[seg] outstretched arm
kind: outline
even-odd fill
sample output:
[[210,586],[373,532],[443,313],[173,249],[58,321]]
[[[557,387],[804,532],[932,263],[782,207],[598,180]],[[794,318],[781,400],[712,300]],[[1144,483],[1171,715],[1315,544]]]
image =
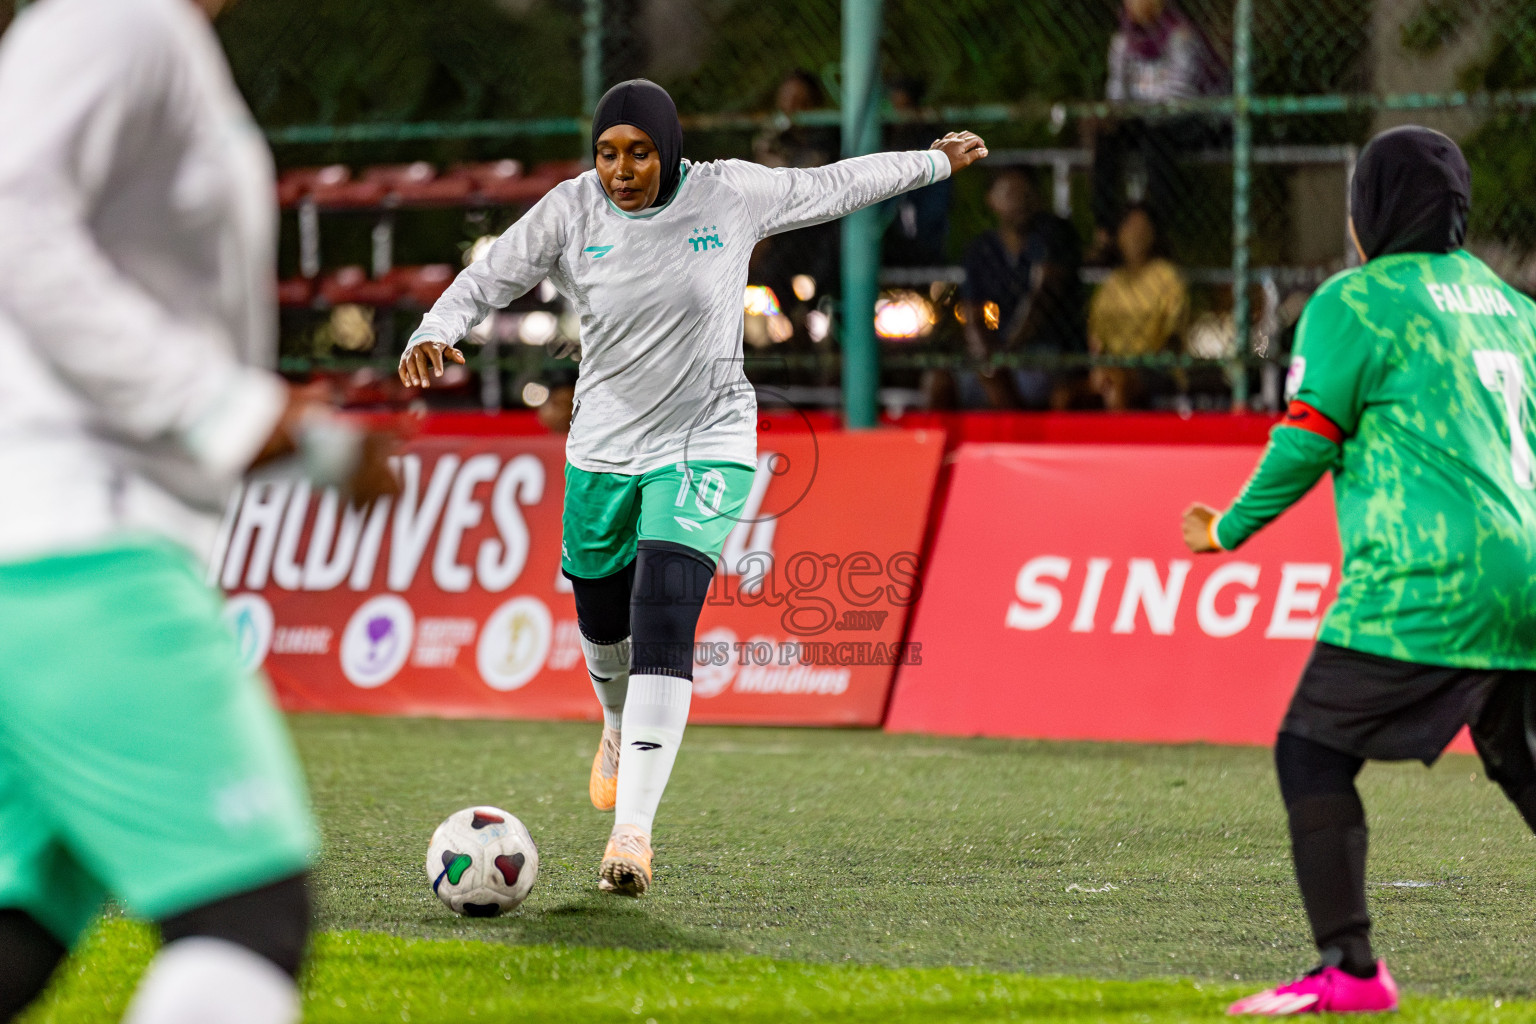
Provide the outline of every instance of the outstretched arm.
[[1292,412],[1274,431],[1261,462],[1231,507],[1223,514],[1203,504],[1195,504],[1185,511],[1182,525],[1185,542],[1195,552],[1233,550],[1301,499],[1338,459],[1343,434],[1313,409],[1306,417],[1317,421],[1305,428],[1291,424],[1303,403],[1293,403]]
[[934,143],[930,150],[872,154],[848,159],[822,167],[806,169],[783,168],[771,169],[744,162],[731,162],[730,177],[756,215],[760,235],[764,237],[833,220],[901,194],[949,177],[952,173],[988,155],[984,142],[976,135],[968,132],[949,134]]
[[453,346],[495,309],[503,308],[542,281],[554,267],[564,242],[567,200],[559,189],[546,195],[492,244],[488,252],[462,271],[438,299],[412,335],[399,364],[399,379],[408,386],[430,387],[430,377],[444,374],[444,356],[462,365],[465,357]]

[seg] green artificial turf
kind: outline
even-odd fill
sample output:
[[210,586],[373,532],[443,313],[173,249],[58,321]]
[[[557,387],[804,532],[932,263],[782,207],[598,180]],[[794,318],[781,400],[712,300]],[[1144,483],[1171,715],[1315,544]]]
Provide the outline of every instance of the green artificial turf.
[[[565,946],[509,946],[462,940],[418,940],[350,931],[321,935],[304,981],[306,1022],[398,1021],[449,1024],[472,1020],[586,1024],[621,1021],[660,1024],[826,1021],[901,1024],[1000,1021],[1103,1021],[1150,1024],[1223,1019],[1224,1006],[1251,987],[1171,978],[1125,981],[985,972],[960,968],[899,968],[854,964],[812,964],[725,953],[640,952]],[[129,984],[150,959],[154,943],[149,928],[113,919],[98,929],[46,1001],[24,1024],[92,1024],[117,1020],[127,1003]],[[1443,1024],[1536,1022],[1536,1004],[1491,999],[1446,999],[1428,996],[1410,1000],[1395,1021]]]
[[[844,731],[690,728],[657,827],[656,888],[639,902],[598,894],[594,879],[610,820],[586,804],[586,777],[598,731],[596,725],[424,721],[305,716],[293,720],[328,846],[317,877],[323,929],[309,982],[309,1020],[460,1020],[522,1009],[534,1020],[782,1020],[1188,1019],[1309,965],[1312,954],[1291,874],[1283,818],[1267,750],[958,740]],[[1406,1019],[1535,1019],[1536,974],[1536,842],[1471,758],[1450,755],[1437,767],[1370,765],[1360,783],[1372,823],[1371,891],[1378,947],[1409,994]],[[540,878],[527,904],[513,917],[473,921],[452,917],[428,891],[423,858],[431,829],[451,811],[475,803],[499,804],[525,820],[541,850]],[[70,967],[49,1021],[110,1020],[102,1000],[119,999],[150,948],[143,932],[113,921],[90,952]]]

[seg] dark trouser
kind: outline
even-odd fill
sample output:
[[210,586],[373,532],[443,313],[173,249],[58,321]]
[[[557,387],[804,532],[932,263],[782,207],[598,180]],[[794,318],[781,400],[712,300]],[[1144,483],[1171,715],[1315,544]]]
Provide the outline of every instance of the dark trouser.
[[1113,232],[1125,208],[1125,159],[1132,153],[1140,154],[1146,172],[1147,184],[1145,202],[1154,217],[1166,232],[1181,201],[1189,197],[1190,187],[1179,165],[1180,158],[1191,151],[1218,143],[1222,136],[1220,129],[1205,119],[1196,116],[1154,121],[1135,119],[1121,121],[1100,132],[1095,140],[1092,177],[1092,213],[1096,227]]
[[[1365,886],[1367,830],[1364,810],[1354,780],[1366,760],[1418,758],[1431,763],[1465,721],[1469,726],[1489,779],[1499,784],[1530,827],[1536,832],[1536,673],[1459,670],[1396,662],[1320,644],[1307,670],[1277,742],[1275,754],[1282,795],[1287,809],[1295,868],[1309,922],[1323,961],[1365,977],[1374,972]],[[1364,712],[1370,703],[1379,705],[1375,716]]]
[[[219,939],[248,948],[296,978],[301,965],[311,925],[311,906],[307,876],[299,875],[198,907],[159,922],[163,941],[168,944],[184,938],[198,937]],[[11,1021],[39,996],[67,951],[64,945],[26,912],[0,908],[0,986],[0,1021]]]

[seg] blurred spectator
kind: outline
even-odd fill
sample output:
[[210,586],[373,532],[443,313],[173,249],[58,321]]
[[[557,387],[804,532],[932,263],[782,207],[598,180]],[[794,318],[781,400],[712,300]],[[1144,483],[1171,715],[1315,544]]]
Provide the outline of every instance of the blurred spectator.
[[574,371],[560,369],[547,374],[543,382],[548,395],[537,407],[537,416],[540,423],[545,429],[554,434],[568,434],[573,414],[576,375]]
[[364,352],[372,348],[376,338],[374,325],[375,315],[374,308],[351,303],[342,303],[333,307],[327,321],[315,333],[315,353],[322,358],[330,354],[332,349],[338,348],[350,352]]
[[821,166],[834,161],[839,150],[837,129],[830,127],[811,127],[795,125],[792,119],[795,115],[826,107],[825,94],[818,79],[809,71],[798,69],[789,74],[780,84],[775,94],[774,110],[753,140],[753,160],[766,166],[803,168]]
[[[888,201],[881,209],[889,224],[884,239],[884,263],[893,266],[932,266],[945,263],[953,181],[946,179]],[[893,151],[927,149],[943,132],[938,125],[918,119],[888,125],[884,148]],[[893,113],[914,116],[920,112],[925,96],[926,84],[916,77],[898,77],[888,85],[888,97]]]
[[[795,327],[795,335],[804,341],[806,316],[821,296],[837,293],[840,279],[840,227],[836,221],[778,235],[760,242],[754,251],[749,272],[749,283],[770,287],[778,306]],[[806,168],[825,165],[836,159],[840,147],[837,128],[796,126],[791,119],[796,114],[826,107],[825,95],[817,78],[807,70],[794,70],[780,84],[775,95],[775,108],[753,141],[754,160],[767,166]]]
[[[1201,30],[1174,6],[1173,0],[1124,0],[1120,24],[1109,45],[1106,97],[1109,101],[1166,102],[1222,93],[1228,89],[1226,70]],[[1094,257],[1106,255],[1110,248],[1109,230],[1118,222],[1123,203],[1126,155],[1139,152],[1146,174],[1146,201],[1153,215],[1166,225],[1184,188],[1177,163],[1178,153],[1214,144],[1221,138],[1221,129],[1209,119],[1199,115],[1167,118],[1087,121],[1084,127],[1094,151],[1092,206],[1096,229]]]
[[[1132,206],[1122,217],[1115,237],[1120,263],[1091,299],[1088,320],[1088,345],[1092,353],[1124,357],[1148,356],[1174,347],[1187,324],[1189,295],[1181,275],[1166,255],[1155,221],[1146,206]],[[1102,397],[1106,410],[1122,410],[1140,404],[1148,391],[1148,381],[1168,379],[1152,371],[1118,367],[1096,367],[1090,374],[1090,388]]]
[[[1047,210],[1033,175],[1020,168],[1007,168],[998,174],[987,194],[987,205],[998,220],[998,228],[976,238],[966,252],[961,304],[967,350],[978,361],[1001,350],[1044,354],[1082,352],[1083,347],[1080,241],[1072,224]],[[964,375],[957,381],[945,381],[941,370],[931,373],[925,384],[931,404],[941,407],[952,392],[965,407],[1020,408],[1065,408],[1073,395],[1072,375],[1041,367],[1027,367],[1012,371],[996,370]]]

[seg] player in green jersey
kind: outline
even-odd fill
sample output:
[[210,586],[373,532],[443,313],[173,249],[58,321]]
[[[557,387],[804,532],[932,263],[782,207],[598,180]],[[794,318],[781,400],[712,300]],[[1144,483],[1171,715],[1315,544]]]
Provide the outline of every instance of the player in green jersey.
[[1274,1014],[1395,1009],[1397,988],[1371,949],[1365,887],[1366,821],[1354,780],[1365,760],[1435,760],[1464,724],[1469,725],[1489,778],[1497,782],[1536,830],[1536,592],[1536,304],[1505,285],[1487,266],[1463,249],[1470,198],[1470,170],[1452,139],[1421,127],[1383,132],[1362,152],[1351,188],[1351,223],[1364,265],[1332,278],[1311,298],[1302,317],[1288,385],[1289,408],[1251,479],[1225,513],[1195,504],[1183,516],[1184,539],[1196,552],[1233,550],[1304,495],[1325,472],[1332,471],[1343,556],[1341,585],[1277,738],[1276,762],[1288,815],[1297,879],[1322,960],[1300,980],[1238,1002],[1232,1013]]

